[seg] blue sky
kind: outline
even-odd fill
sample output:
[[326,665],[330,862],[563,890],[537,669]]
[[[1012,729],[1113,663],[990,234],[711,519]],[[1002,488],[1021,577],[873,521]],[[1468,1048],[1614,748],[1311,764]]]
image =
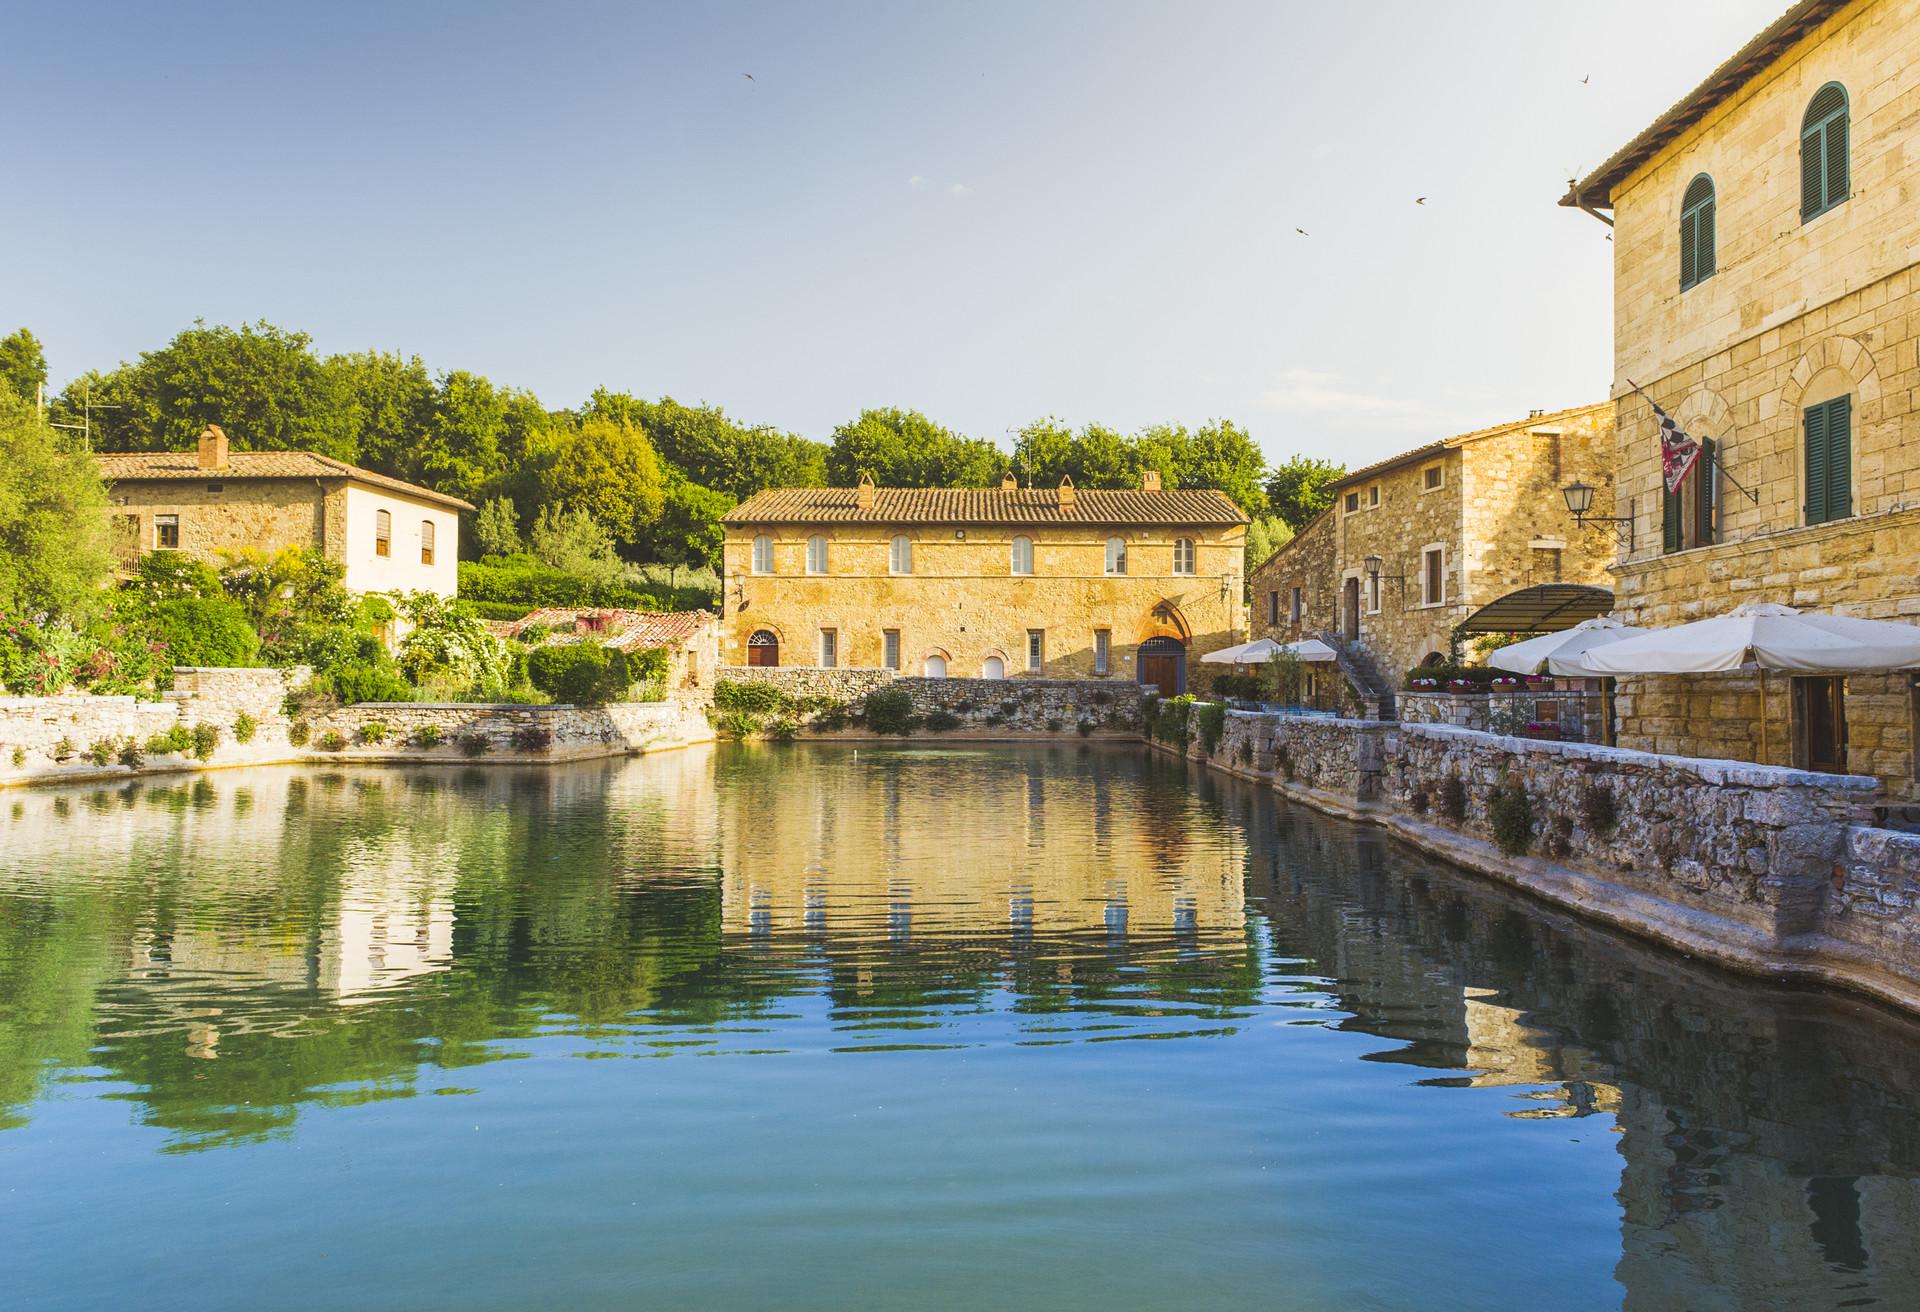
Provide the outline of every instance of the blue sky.
[[594,386],[722,404],[733,415],[822,439],[865,406],[908,405],[970,435],[994,438],[1042,414],[1124,428],[1227,417],[1252,431],[1275,460],[1297,451],[1358,464],[1454,432],[1605,397],[1611,372],[1610,244],[1595,220],[1555,206],[1570,170],[1597,165],[1781,11],[1786,0],[1611,4],[1148,4],[1094,3],[611,5],[32,5],[9,7],[9,68],[0,85],[14,188],[0,215],[0,331],[25,323],[45,341],[56,382],[155,347],[192,321],[266,321],[311,332],[321,350],[394,349],[532,390],[549,406],[577,405]]

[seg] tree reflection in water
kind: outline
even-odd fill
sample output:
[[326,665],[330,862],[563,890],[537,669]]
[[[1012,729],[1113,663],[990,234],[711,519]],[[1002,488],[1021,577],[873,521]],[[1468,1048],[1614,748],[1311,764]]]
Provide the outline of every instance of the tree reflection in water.
[[446,1072],[526,1055],[528,1041],[567,1036],[595,1056],[914,1050],[1239,1034],[1253,1020],[1299,1019],[1379,1039],[1368,1060],[1414,1067],[1425,1086],[1512,1086],[1512,1116],[1618,1130],[1626,1305],[1763,1307],[1912,1288],[1920,1223],[1920,1033],[1864,1002],[1743,981],[1565,917],[1345,823],[1275,802],[1268,792],[1133,749],[776,749],[745,746],[560,768],[225,772],[190,782],[19,794],[6,802],[7,857],[0,867],[0,1130],[28,1124],[54,1080],[97,1081],[185,1153],[291,1134],[303,1109],[354,1106],[446,1087]]

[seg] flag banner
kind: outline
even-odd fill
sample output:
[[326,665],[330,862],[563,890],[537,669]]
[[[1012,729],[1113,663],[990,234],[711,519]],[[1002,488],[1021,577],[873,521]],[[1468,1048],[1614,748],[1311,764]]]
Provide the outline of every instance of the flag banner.
[[1630,386],[1648,402],[1659,420],[1662,466],[1668,495],[1678,495],[1682,483],[1695,466],[1701,454],[1701,446],[1681,429],[1675,421],[1636,384],[1628,379]]

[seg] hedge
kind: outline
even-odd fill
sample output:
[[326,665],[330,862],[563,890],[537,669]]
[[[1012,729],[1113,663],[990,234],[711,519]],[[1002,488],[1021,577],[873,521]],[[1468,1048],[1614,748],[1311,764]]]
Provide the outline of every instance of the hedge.
[[244,609],[239,604],[221,597],[187,597],[160,602],[152,607],[151,633],[168,646],[167,660],[173,665],[227,668],[253,665],[260,643]]
[[543,646],[530,653],[527,664],[527,675],[534,686],[553,697],[557,702],[576,705],[597,705],[619,700],[625,696],[633,681],[626,653],[616,647],[603,647],[588,643],[558,646]]

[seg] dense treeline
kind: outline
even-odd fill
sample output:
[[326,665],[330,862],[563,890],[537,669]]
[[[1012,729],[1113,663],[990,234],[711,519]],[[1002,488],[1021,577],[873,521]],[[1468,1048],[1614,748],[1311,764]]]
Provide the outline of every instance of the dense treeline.
[[[1026,485],[1053,486],[1066,476],[1083,488],[1138,487],[1144,470],[1159,470],[1166,488],[1218,488],[1252,517],[1261,556],[1325,507],[1322,486],[1340,467],[1298,458],[1270,470],[1252,437],[1228,420],[1215,420],[1195,430],[1160,424],[1129,435],[1095,424],[1075,430],[1050,416],[1022,429],[1010,454],[992,442],[955,433],[914,410],[874,407],[835,429],[827,443],[735,419],[717,406],[645,399],[601,388],[576,409],[549,409],[533,394],[463,370],[432,372],[420,358],[374,351],[320,355],[308,336],[261,322],[236,328],[198,323],[137,360],[79,375],[51,400],[52,421],[89,427],[94,451],[187,450],[207,423],[220,424],[236,450],[308,449],[467,499],[489,512],[469,519],[463,555],[523,556],[547,568],[616,571],[621,562],[698,566],[718,564],[721,513],[767,486],[851,486],[865,474],[884,486],[997,486],[1010,471]],[[37,342],[23,330],[0,342],[0,376],[22,397],[47,375]]]

